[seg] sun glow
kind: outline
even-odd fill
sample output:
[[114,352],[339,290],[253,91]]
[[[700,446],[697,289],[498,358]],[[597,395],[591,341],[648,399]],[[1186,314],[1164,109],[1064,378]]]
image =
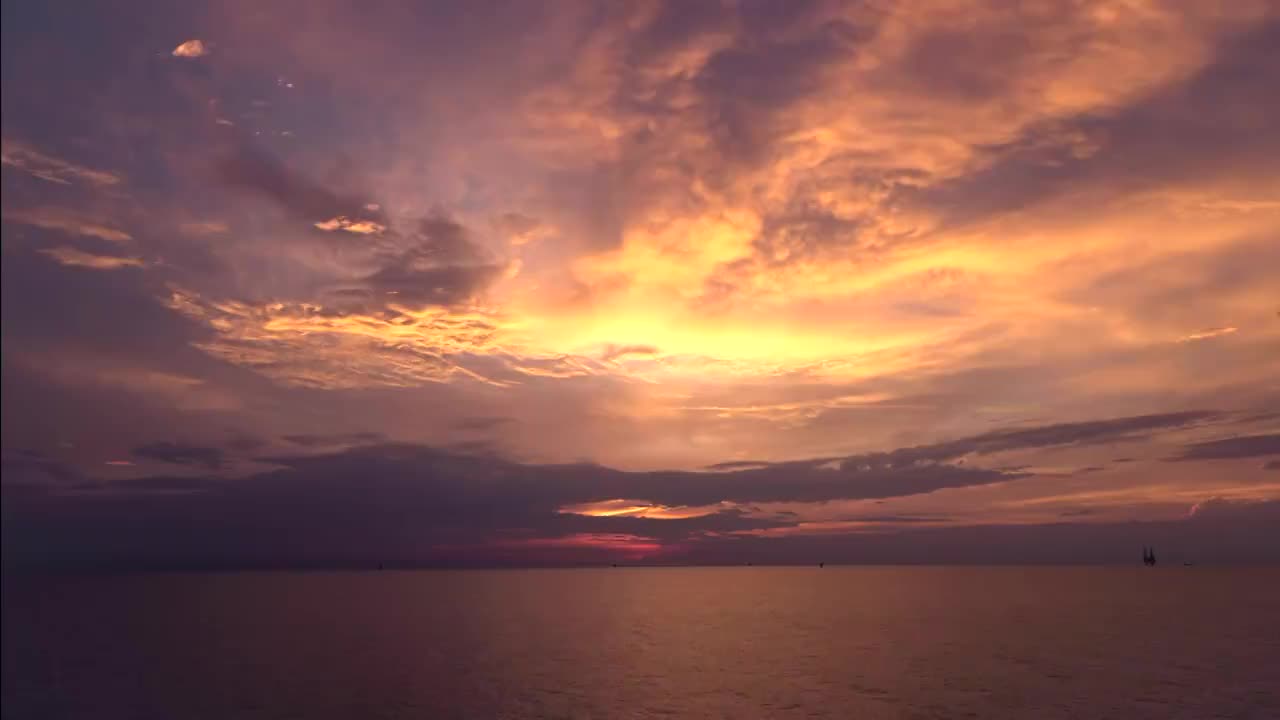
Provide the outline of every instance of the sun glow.
[[726,506],[722,504],[700,507],[673,507],[625,499],[610,500],[572,505],[560,508],[559,512],[563,514],[573,514],[594,517],[636,517],[656,519],[678,519],[700,517],[724,510]]

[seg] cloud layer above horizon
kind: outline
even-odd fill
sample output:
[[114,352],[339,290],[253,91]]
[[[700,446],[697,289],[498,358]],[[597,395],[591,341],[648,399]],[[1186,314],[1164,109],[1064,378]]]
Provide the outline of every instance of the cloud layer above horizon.
[[[212,518],[283,517],[306,505],[317,515],[297,518],[307,562],[354,557],[359,527],[384,526],[375,551],[421,560],[584,557],[725,558],[734,546],[788,560],[811,538],[877,547],[884,558],[942,535],[998,527],[1048,537],[1063,525],[1100,537],[1127,522],[1188,524],[1216,513],[1271,512],[1280,495],[1280,293],[1280,101],[1271,87],[1280,71],[1280,4],[1273,2],[744,2],[528,3],[211,3],[174,7],[5,5],[3,28],[3,443],[7,532],[39,545],[83,522],[86,535],[145,517],[160,538],[188,505],[209,519],[192,557],[244,546]],[[402,500],[403,518],[360,503],[363,492]],[[972,534],[972,558],[995,548]],[[318,518],[351,513],[327,532]]]

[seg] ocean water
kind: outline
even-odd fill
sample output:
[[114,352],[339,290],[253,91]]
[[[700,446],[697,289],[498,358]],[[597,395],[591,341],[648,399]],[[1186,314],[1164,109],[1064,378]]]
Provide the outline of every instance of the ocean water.
[[3,627],[3,717],[9,718],[697,718],[1280,718],[1280,571],[1273,569],[1180,568],[781,568],[715,568],[267,573],[5,578]]

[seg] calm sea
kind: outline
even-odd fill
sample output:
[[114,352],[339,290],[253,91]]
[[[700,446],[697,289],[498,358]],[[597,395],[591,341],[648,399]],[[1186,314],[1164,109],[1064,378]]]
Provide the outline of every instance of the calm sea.
[[3,718],[646,718],[650,717],[1015,718],[1280,718],[1280,570],[1214,568],[743,568],[723,568],[206,574],[5,579],[3,628]]

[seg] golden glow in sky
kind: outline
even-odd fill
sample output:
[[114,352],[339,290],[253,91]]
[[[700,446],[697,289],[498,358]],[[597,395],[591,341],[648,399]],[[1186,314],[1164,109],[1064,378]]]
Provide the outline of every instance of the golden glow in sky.
[[[5,447],[122,480],[172,472],[245,478],[321,456],[364,462],[377,446],[399,464],[410,446],[496,465],[457,471],[480,491],[535,467],[598,474],[557,494],[494,490],[478,507],[522,497],[555,532],[486,536],[487,547],[674,547],[693,537],[820,535],[962,525],[1172,521],[1198,503],[1275,501],[1276,406],[1280,399],[1280,165],[1280,107],[1268,82],[1280,69],[1275,2],[928,2],[518,4],[482,17],[456,6],[216,5],[157,35],[103,17],[100,43],[6,43],[6,65],[44,68],[36,81],[7,80],[3,160],[6,377],[44,417],[6,424]],[[127,419],[99,422],[81,409],[106,403]]]

